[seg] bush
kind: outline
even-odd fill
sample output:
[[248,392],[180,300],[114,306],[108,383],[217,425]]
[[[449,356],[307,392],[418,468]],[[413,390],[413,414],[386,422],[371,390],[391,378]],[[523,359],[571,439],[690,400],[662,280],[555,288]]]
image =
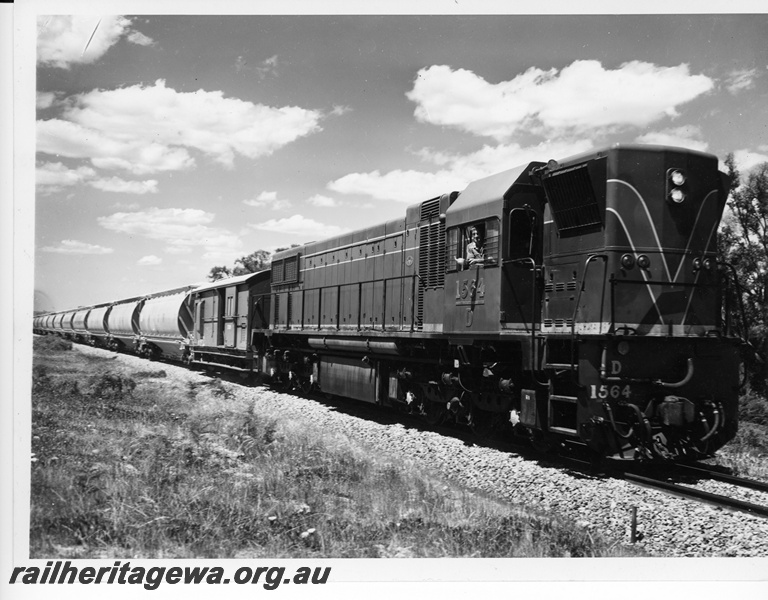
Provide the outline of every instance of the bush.
[[768,426],[768,400],[764,397],[752,390],[748,390],[740,399],[739,404],[739,418],[741,422],[747,422],[754,423],[759,425]]
[[131,377],[115,372],[106,372],[90,377],[89,382],[88,391],[89,395],[99,398],[107,398],[116,400],[120,400],[126,395],[130,395],[136,387],[136,382]]
[[33,348],[35,352],[51,352],[68,351],[72,350],[73,344],[71,340],[52,335],[47,335],[45,336],[38,336],[33,339]]

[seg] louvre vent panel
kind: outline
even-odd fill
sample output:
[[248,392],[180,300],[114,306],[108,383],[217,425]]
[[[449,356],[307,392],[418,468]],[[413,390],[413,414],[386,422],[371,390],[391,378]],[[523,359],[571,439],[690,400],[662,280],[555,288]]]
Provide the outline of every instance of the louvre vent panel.
[[602,221],[599,208],[586,164],[577,167],[556,172],[544,178],[543,183],[546,194],[551,206],[553,218],[558,229],[562,233],[577,233],[581,230],[602,225]]
[[289,327],[292,321],[293,305],[293,294],[289,293],[287,295],[287,306],[286,304],[287,312],[286,323]]
[[420,220],[423,221],[428,220],[435,219],[439,217],[440,202],[440,197],[438,197],[433,199],[423,202],[421,206],[420,213]]
[[280,294],[275,294],[274,299],[274,316],[273,321],[275,324],[279,324],[280,308]]
[[423,330],[424,314],[424,292],[423,287],[419,286],[417,295],[416,318],[415,326],[417,330]]
[[298,280],[298,255],[285,259],[284,264],[284,282],[294,282]]
[[445,225],[441,221],[420,226],[420,239],[419,272],[425,288],[443,287],[444,283],[445,271]]
[[273,284],[282,283],[284,280],[284,263],[281,259],[280,261],[273,261],[271,269],[272,282]]

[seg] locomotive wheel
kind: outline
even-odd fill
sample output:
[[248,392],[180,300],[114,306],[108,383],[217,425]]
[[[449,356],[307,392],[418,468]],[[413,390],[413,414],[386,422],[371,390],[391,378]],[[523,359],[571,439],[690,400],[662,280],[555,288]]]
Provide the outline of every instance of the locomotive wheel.
[[494,428],[495,414],[473,407],[471,411],[470,428],[474,435],[480,438],[487,438],[492,435]]
[[443,402],[433,402],[427,401],[425,404],[423,419],[431,426],[437,426],[443,423],[447,413],[445,405]]

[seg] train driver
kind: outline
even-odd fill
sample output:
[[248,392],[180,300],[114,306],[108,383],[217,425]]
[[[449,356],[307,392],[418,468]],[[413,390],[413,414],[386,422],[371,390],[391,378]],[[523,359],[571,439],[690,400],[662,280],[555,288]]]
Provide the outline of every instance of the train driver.
[[483,252],[483,249],[480,245],[480,237],[477,228],[471,227],[469,230],[469,235],[470,241],[466,247],[466,260],[469,265],[484,263],[485,259]]

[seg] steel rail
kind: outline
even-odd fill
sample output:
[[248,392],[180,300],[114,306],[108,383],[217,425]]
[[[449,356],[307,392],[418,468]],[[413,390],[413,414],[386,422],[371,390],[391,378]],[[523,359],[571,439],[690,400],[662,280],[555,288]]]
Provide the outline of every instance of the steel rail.
[[656,489],[671,494],[721,507],[744,512],[763,517],[768,519],[768,507],[732,498],[718,494],[707,492],[660,480],[625,472],[622,477],[631,483],[652,489]]
[[768,492],[768,483],[751,479],[743,478],[707,468],[690,465],[681,464],[676,466],[676,469],[696,475],[742,487],[748,488],[764,492]]

